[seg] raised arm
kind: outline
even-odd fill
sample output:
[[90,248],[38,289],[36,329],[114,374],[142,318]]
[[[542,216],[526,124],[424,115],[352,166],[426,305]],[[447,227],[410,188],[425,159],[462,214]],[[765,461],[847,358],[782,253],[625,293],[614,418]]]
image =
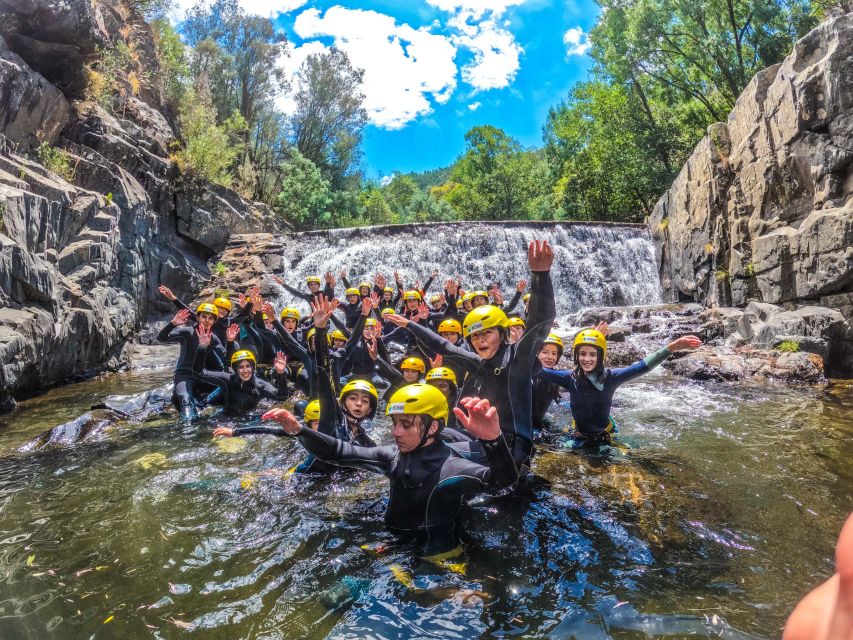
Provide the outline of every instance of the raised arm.
[[390,473],[397,455],[397,448],[392,446],[374,447],[363,447],[351,444],[317,431],[303,428],[291,413],[283,409],[275,409],[265,413],[261,420],[273,420],[279,423],[289,435],[298,437],[301,443],[309,453],[326,462],[339,466],[361,469],[373,472],[386,474]]

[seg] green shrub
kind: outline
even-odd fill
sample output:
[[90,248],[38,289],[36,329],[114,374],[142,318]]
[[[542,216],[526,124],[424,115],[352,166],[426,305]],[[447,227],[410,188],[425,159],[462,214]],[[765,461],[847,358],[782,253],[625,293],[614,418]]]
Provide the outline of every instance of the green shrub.
[[719,269],[714,272],[715,279],[719,282],[729,279],[729,273],[723,269]]
[[795,340],[785,340],[775,347],[777,350],[786,353],[795,353],[800,351],[800,343]]
[[45,142],[40,145],[36,151],[36,155],[43,166],[64,179],[69,182],[73,180],[75,172],[71,162],[71,156],[67,152],[60,148],[52,146]]
[[219,260],[214,266],[213,270],[214,274],[218,277],[224,277],[227,272],[228,272],[228,268],[226,264]]
[[745,272],[748,277],[754,277],[755,273],[755,267],[754,263],[751,262],[747,264],[745,268]]

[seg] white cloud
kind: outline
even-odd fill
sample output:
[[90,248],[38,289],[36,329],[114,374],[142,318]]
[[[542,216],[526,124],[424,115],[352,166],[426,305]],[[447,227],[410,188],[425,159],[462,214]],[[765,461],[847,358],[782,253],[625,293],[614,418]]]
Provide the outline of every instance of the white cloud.
[[474,111],[478,110],[482,105],[482,103],[480,102],[475,102],[468,105],[468,109],[473,112]]
[[[323,14],[318,9],[308,9],[299,14],[294,23],[294,30],[301,39],[331,37],[336,47],[346,52],[354,67],[365,69],[363,88],[365,96],[365,106],[372,124],[389,129],[400,128],[417,117],[432,111],[431,99],[439,104],[447,102],[455,89],[457,69],[455,64],[456,48],[448,37],[431,33],[426,29],[416,29],[404,24],[398,25],[393,17],[367,10],[350,10],[336,5]],[[292,74],[307,55],[318,50],[319,42],[309,42],[291,52],[294,60],[284,63]],[[311,45],[309,52],[303,50]]]
[[587,34],[579,27],[575,27],[567,30],[563,37],[563,41],[567,48],[567,55],[585,55],[592,45]]
[[520,56],[523,52],[522,47],[516,43],[513,35],[508,31],[501,28],[492,20],[485,20],[472,25],[464,14],[459,14],[450,20],[448,24],[458,29],[458,35],[451,36],[455,45],[469,49],[474,55],[474,60],[462,68],[462,79],[477,91],[504,88],[511,84],[520,67]]
[[384,176],[380,178],[379,183],[381,187],[385,187],[393,181],[395,176],[393,175],[387,175],[389,176]]
[[462,13],[470,16],[475,19],[479,19],[488,12],[497,17],[505,13],[509,7],[523,4],[528,0],[426,0],[428,4],[448,13]]

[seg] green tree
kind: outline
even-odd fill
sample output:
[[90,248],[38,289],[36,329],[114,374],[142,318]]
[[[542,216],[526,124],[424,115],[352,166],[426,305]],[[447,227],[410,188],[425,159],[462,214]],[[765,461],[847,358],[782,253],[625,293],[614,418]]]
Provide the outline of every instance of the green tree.
[[398,223],[400,219],[393,211],[384,197],[382,192],[379,188],[373,187],[369,187],[361,192],[360,198],[363,209],[362,217],[364,224],[372,225]]
[[411,176],[399,174],[396,174],[392,180],[382,188],[382,192],[385,199],[394,212],[399,215],[407,208],[414,197],[422,191]]
[[292,138],[295,145],[305,157],[311,159],[324,173],[336,189],[347,187],[347,179],[360,160],[359,148],[361,141],[363,128],[367,121],[367,114],[363,106],[364,96],[362,92],[363,71],[353,68],[344,52],[335,48],[307,57],[297,74],[295,95],[296,111],[291,120]]
[[159,62],[159,72],[158,77],[164,97],[174,106],[179,105],[184,92],[189,83],[190,75],[189,58],[187,54],[186,47],[168,20],[159,17],[151,22],[152,34]]
[[182,171],[193,173],[210,181],[228,187],[232,186],[233,178],[232,170],[236,160],[243,152],[242,141],[247,123],[237,111],[221,125],[216,124],[216,115],[209,95],[190,88],[185,94],[181,103],[180,118],[183,146],[172,156]]
[[401,222],[445,222],[457,220],[456,212],[449,202],[443,199],[437,199],[426,193],[418,190],[409,201],[401,215]]
[[[452,205],[460,218],[498,220],[526,219],[530,214],[529,202],[547,193],[549,184],[548,166],[541,154],[524,150],[519,143],[500,129],[492,126],[480,126],[469,130],[465,135],[466,151],[451,169],[449,182],[454,186],[443,193],[442,197]],[[432,190],[438,196],[442,192]]]
[[649,214],[662,190],[673,178],[672,169],[650,150],[663,134],[660,128],[651,128],[641,114],[636,98],[619,86],[594,81],[576,85],[567,101],[550,110],[544,130],[545,150],[555,180],[553,194],[556,202],[569,217],[579,219],[626,220],[637,221]]
[[288,158],[281,166],[282,188],[276,199],[274,210],[300,230],[306,230],[333,226],[334,221],[332,213],[333,199],[329,183],[323,177],[319,169],[308,159],[301,155],[297,149],[291,149]]

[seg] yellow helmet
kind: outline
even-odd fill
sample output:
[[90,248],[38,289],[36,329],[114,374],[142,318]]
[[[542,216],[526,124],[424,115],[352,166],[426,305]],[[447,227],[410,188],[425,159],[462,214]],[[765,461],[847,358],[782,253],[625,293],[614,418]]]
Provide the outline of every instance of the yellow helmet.
[[359,290],[366,287],[370,290],[372,288],[370,283],[365,281],[363,281],[359,283],[358,288]]
[[403,301],[414,300],[421,301],[422,297],[419,291],[415,290],[409,290],[404,292],[403,297]]
[[314,336],[316,332],[316,329],[312,327],[308,331],[306,335],[306,341],[310,341]]
[[438,334],[445,333],[453,333],[462,334],[462,326],[457,320],[452,318],[449,318],[444,320],[439,324],[438,329]]
[[386,287],[383,288],[383,293],[389,293],[393,294],[394,293],[394,289],[386,286]]
[[430,370],[426,375],[425,379],[427,383],[434,380],[445,380],[457,385],[457,379],[454,371],[447,367],[438,367]]
[[313,275],[312,276],[308,276],[306,279],[306,283],[309,284],[314,283],[319,284],[321,283],[321,279],[319,276]]
[[345,335],[342,331],[336,329],[328,334],[327,339],[330,345],[331,345],[334,340],[341,340],[346,341],[347,339]]
[[462,325],[464,338],[469,338],[472,334],[477,333],[490,328],[506,328],[508,321],[506,314],[498,307],[491,305],[483,305],[473,310],[466,315]]
[[386,415],[415,415],[424,414],[436,419],[446,420],[448,416],[448,404],[444,394],[432,385],[420,383],[403,386],[391,396],[386,407]]
[[523,294],[522,301],[526,303],[529,302],[530,297],[530,293]]
[[381,314],[383,317],[387,315],[394,314],[396,313],[394,309],[390,308],[385,308],[381,310]]
[[226,297],[221,297],[216,298],[212,304],[218,308],[223,309],[229,312],[232,310],[232,304],[230,300]]
[[441,294],[436,293],[436,294],[431,295],[429,299],[430,304],[436,303],[437,302],[441,302]]
[[553,333],[550,333],[543,342],[543,346],[547,344],[552,344],[556,346],[558,351],[559,357],[562,357],[564,350],[564,343],[562,339],[557,335]]
[[607,342],[605,336],[600,332],[594,329],[586,329],[579,332],[575,337],[573,345],[573,356],[577,362],[577,354],[580,346],[593,346],[601,349],[601,361],[599,365],[603,366],[603,362],[607,351]]
[[488,302],[489,298],[489,295],[487,291],[482,290],[478,290],[470,293],[470,298],[473,300],[474,297],[482,297],[486,299]]
[[234,353],[231,358],[230,363],[233,367],[237,363],[243,360],[250,360],[254,365],[258,364],[256,358],[253,352],[249,350],[239,350]]
[[358,288],[350,287],[345,290],[345,296],[355,295],[360,297],[360,292]]
[[364,327],[375,327],[379,325],[378,321],[374,318],[367,318],[364,323]]
[[320,405],[319,400],[313,400],[305,407],[304,416],[305,423],[307,422],[319,420],[320,416]]
[[421,373],[425,373],[425,365],[424,361],[420,358],[416,357],[407,357],[400,365],[401,370],[407,369],[411,370],[415,370]]
[[218,316],[218,312],[217,307],[210,303],[202,303],[197,307],[196,314],[205,313],[212,314],[216,319]]
[[280,317],[282,321],[286,318],[292,318],[298,321],[301,319],[301,314],[298,309],[291,307],[287,307],[281,311]]
[[508,318],[507,327],[520,326],[524,329],[526,326],[525,320],[517,316],[513,316]]
[[373,384],[364,380],[356,379],[349,382],[343,386],[339,395],[339,402],[343,403],[348,394],[355,391],[360,391],[368,394],[372,407],[371,416],[375,413],[378,403],[378,394]]
[[457,309],[462,309],[463,305],[463,300],[461,297],[459,300],[458,298],[455,304]]
[[464,303],[464,302],[469,301],[473,298],[474,294],[474,292],[468,292],[464,294],[460,300]]

